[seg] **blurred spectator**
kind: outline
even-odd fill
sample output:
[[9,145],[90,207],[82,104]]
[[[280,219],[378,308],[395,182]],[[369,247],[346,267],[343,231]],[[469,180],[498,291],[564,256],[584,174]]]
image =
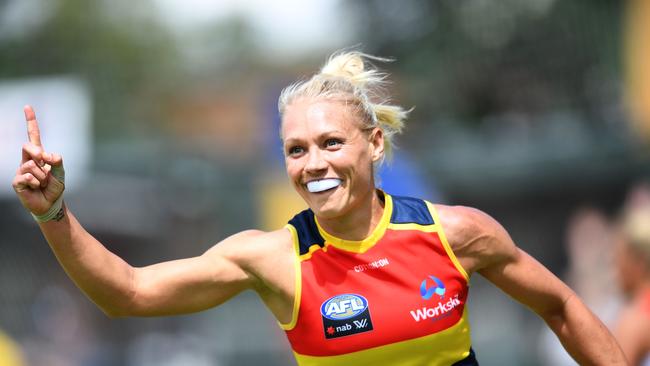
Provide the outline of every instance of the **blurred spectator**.
[[615,328],[615,334],[618,340],[632,365],[650,365],[650,186],[643,184],[633,188],[629,195],[624,208],[618,236],[616,241],[617,245],[616,254],[619,286],[623,291],[627,300]]
[[[583,207],[577,209],[569,220],[566,235],[566,241],[568,260],[567,273],[565,277],[566,282],[590,308],[607,326],[611,326],[620,307],[620,294],[616,286],[610,285],[615,283],[614,252],[613,240],[614,236],[614,230],[613,226],[604,213],[593,207]],[[540,356],[543,364],[556,366],[563,365],[576,365],[575,361],[566,353],[554,334],[545,328],[541,336],[540,349]]]
[[631,211],[639,208],[646,207],[650,207],[650,183],[645,181],[637,184],[632,187],[629,192],[625,201],[623,209],[625,211]]

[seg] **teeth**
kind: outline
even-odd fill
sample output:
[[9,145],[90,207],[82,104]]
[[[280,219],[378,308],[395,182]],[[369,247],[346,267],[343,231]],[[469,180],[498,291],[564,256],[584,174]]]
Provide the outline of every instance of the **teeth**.
[[320,180],[308,182],[307,185],[309,192],[314,193],[320,192],[334,188],[341,184],[341,179],[330,178]]

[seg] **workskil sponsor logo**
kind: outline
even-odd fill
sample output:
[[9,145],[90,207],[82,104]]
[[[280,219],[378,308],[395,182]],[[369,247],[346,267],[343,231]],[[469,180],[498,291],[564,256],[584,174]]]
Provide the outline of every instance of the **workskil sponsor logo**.
[[447,290],[443,282],[435,276],[429,275],[428,278],[423,280],[420,285],[420,296],[425,300],[430,300],[434,295],[438,296],[434,299],[439,301],[433,306],[424,306],[418,309],[409,311],[411,315],[416,322],[420,322],[422,320],[430,319],[434,321],[449,315],[451,311],[461,304],[458,293],[446,300],[445,297]]
[[445,285],[441,280],[434,276],[429,275],[428,277],[433,281],[433,286],[427,286],[427,279],[425,279],[421,282],[420,291],[421,297],[426,300],[430,299],[434,294],[438,295],[442,300],[446,291]]
[[446,316],[455,308],[461,304],[460,300],[458,299],[458,295],[453,296],[455,297],[450,298],[445,302],[439,302],[433,307],[429,307],[425,306],[421,308],[415,310],[411,310],[410,313],[414,320],[417,322],[428,319],[437,320]]
[[321,306],[321,312],[323,323],[325,338],[330,339],[369,331],[373,329],[370,313],[369,304],[366,298],[360,295],[354,294],[341,294],[332,297],[323,302]]

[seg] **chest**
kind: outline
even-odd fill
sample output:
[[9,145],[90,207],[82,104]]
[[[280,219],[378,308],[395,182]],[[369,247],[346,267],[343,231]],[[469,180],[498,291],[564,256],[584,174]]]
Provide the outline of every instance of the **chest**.
[[370,249],[361,254],[326,245],[302,258],[300,268],[300,305],[296,327],[288,334],[297,353],[324,355],[341,354],[391,344],[442,332],[452,327],[462,319],[467,295],[467,280],[459,273],[436,232],[411,230],[387,230],[386,234]]

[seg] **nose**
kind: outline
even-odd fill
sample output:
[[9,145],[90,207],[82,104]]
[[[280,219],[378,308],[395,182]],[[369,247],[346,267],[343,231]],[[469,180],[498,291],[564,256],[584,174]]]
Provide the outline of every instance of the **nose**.
[[324,158],[323,153],[320,149],[313,148],[308,152],[307,161],[305,167],[305,171],[312,174],[323,170],[327,169],[327,162]]

